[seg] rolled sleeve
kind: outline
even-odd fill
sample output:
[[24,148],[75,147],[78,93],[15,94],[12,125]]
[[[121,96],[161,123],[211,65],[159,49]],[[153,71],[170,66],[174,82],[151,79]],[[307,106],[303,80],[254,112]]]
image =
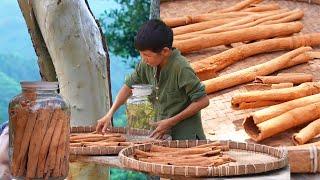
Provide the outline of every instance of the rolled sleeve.
[[192,102],[197,100],[206,95],[205,88],[205,86],[201,83],[199,78],[197,77],[195,73],[191,67],[187,67],[189,68],[183,68],[180,73],[179,76],[178,82],[179,86],[179,88],[183,88],[185,91],[187,95]]

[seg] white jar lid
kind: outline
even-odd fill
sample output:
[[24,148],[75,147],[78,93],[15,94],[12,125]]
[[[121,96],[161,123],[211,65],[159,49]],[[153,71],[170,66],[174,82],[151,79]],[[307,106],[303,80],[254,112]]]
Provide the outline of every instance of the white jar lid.
[[135,84],[137,85],[132,85],[133,90],[132,88],[133,97],[134,96],[147,96],[151,94],[152,92],[152,85],[146,84]]

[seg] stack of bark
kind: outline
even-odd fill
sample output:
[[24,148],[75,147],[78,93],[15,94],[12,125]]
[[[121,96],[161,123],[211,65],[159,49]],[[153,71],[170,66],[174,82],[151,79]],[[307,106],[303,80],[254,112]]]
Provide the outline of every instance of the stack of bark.
[[304,86],[298,86],[295,90],[291,90],[292,94],[291,94],[286,97],[292,97],[295,99],[290,101],[269,107],[252,113],[247,117],[245,119],[243,123],[244,128],[247,133],[253,140],[257,141],[261,141],[272,136],[290,129],[301,125],[305,126],[301,131],[293,135],[292,139],[293,139],[294,144],[303,144],[309,141],[320,133],[320,94],[310,95],[315,92],[319,93],[320,85],[319,83],[315,83],[311,84],[307,84]]
[[155,145],[151,145],[150,152],[147,152],[137,149],[134,150],[134,157],[141,161],[154,163],[167,165],[188,166],[217,166],[231,162],[235,162],[235,160],[229,156],[223,153],[223,151],[228,151],[230,147],[222,145],[218,142],[213,142],[215,143],[206,144],[193,147],[189,148],[174,148]]
[[[261,83],[249,84],[245,86],[255,89],[260,88],[267,89],[265,88],[271,88],[268,90],[258,90],[240,93],[239,93],[232,97],[231,104],[234,108],[241,109],[257,108],[265,106],[273,105],[281,103],[306,96],[320,93],[320,82],[309,82],[303,83],[298,86],[293,86],[293,82],[285,82],[287,83],[271,84],[267,84]],[[265,80],[274,80],[272,79],[279,80],[292,80],[294,81],[298,79],[289,79],[295,77],[303,77],[303,78],[308,76],[312,78],[312,76],[305,74],[297,75],[289,75],[271,76],[259,77]],[[311,80],[306,78],[305,80]],[[290,85],[292,87],[286,87]]]
[[35,178],[62,177],[66,177],[68,172],[69,154],[69,123],[70,115],[61,109],[43,108],[33,111],[29,110],[30,103],[24,102],[23,103],[27,104],[27,107],[18,108],[11,112],[10,111],[11,116],[10,121],[12,123],[13,141],[13,150],[11,168],[12,175],[15,177],[25,177],[29,179]]
[[118,146],[128,146],[134,144],[130,142],[126,142],[126,137],[125,139],[124,134],[117,133],[99,134],[95,133],[97,132],[93,132],[91,133],[75,133],[71,134],[70,140],[70,144],[71,148],[76,147],[99,147]]
[[[280,7],[277,3],[266,4],[260,4],[261,0],[245,0],[228,8],[199,15],[163,19],[166,24],[173,27],[174,37],[174,41],[173,46],[177,48],[183,53],[188,53],[221,45],[229,45],[235,43],[242,43],[242,45],[234,47],[218,54],[197,61],[191,64],[197,75],[203,82],[206,86],[207,93],[213,93],[220,90],[249,82],[254,80],[256,76],[266,76],[276,71],[309,61],[316,57],[314,53],[310,53],[311,49],[301,49],[295,52],[295,49],[306,46],[315,46],[320,44],[320,33],[292,35],[301,31],[303,27],[303,23],[296,21],[301,19],[304,15],[303,11],[298,9],[290,10]],[[246,71],[241,71],[221,76],[215,78],[218,72],[230,65],[251,56],[268,52],[280,51],[281,50],[294,50],[289,53],[259,65],[250,68]],[[278,64],[282,66],[276,67],[273,66]],[[255,73],[256,69],[260,73]],[[269,70],[264,69],[269,67]]]

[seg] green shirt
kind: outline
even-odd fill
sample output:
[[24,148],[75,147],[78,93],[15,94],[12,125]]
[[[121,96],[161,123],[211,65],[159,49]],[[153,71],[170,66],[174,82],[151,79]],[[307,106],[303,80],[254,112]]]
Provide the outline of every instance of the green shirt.
[[[156,77],[157,68],[148,65],[142,61],[137,65],[135,71],[130,76],[126,78],[125,84],[131,88],[135,84],[151,84],[154,88],[150,98],[155,107],[157,116],[156,119],[159,120],[166,119],[174,116],[182,111],[190,105],[194,101],[206,95],[204,85],[200,83],[199,79],[185,58],[181,55],[179,50],[174,49],[171,54],[166,65],[160,70],[159,82]],[[200,111],[198,113],[180,122],[173,127],[172,128],[170,133],[173,139],[205,139],[201,121],[201,116]]]

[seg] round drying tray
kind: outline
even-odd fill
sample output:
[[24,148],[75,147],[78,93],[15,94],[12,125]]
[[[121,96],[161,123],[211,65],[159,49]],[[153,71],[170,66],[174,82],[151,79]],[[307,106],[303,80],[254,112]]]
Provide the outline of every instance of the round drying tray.
[[[70,154],[77,155],[116,155],[124,148],[128,146],[100,146],[98,147],[71,147],[70,150]],[[128,137],[126,134],[126,128],[120,127],[112,127],[111,129],[110,127],[110,132],[115,133],[119,133],[124,134],[127,139],[131,142],[138,142],[140,143],[146,141],[144,142],[157,141],[148,137],[152,131],[139,129],[133,131],[134,139],[132,137]],[[95,126],[78,126],[76,127],[72,127],[71,129],[71,133],[90,133],[95,131]]]
[[[252,174],[260,173],[282,168],[288,165],[287,152],[268,146],[230,141],[219,141],[223,145],[227,145],[231,150],[224,152],[236,160],[237,161],[214,167],[192,166],[181,166],[167,165],[138,161],[133,156],[134,150],[139,149],[145,151],[149,151],[152,144],[145,144],[128,147],[120,151],[119,156],[121,164],[126,167],[132,169],[158,175],[171,176],[182,176],[201,177],[224,176],[230,176]],[[176,147],[183,148],[192,147],[213,142],[214,141],[200,140],[177,140],[175,141],[166,141],[154,143],[153,144],[169,147]]]

